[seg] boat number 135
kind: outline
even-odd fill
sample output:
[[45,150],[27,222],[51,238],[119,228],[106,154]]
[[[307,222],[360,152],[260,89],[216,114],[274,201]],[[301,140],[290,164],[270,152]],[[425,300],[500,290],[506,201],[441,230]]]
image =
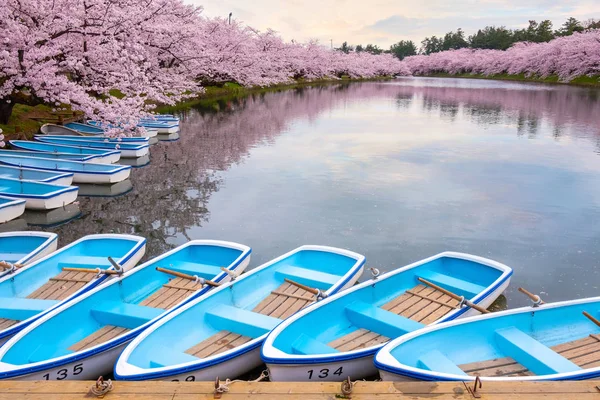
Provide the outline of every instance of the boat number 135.
[[[309,379],[313,379],[313,374],[315,378],[317,378],[324,379],[328,377],[330,373],[330,369],[326,368],[317,371],[313,370],[311,370],[307,371]],[[341,376],[343,372],[343,367],[340,367],[332,373],[332,375]]]
[[[69,370],[66,368],[65,368],[58,370],[56,373],[56,380],[62,380],[66,379],[69,375]],[[73,366],[72,373],[71,371],[70,375],[75,376],[81,374],[83,371],[83,364],[78,364]],[[50,373],[43,375],[44,380],[50,380]]]

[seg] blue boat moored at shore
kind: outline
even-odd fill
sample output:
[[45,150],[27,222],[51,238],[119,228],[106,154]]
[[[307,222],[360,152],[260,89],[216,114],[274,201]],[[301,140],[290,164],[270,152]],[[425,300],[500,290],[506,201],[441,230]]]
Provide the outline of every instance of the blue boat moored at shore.
[[120,138],[89,136],[80,136],[58,135],[36,135],[36,139],[36,140],[40,140],[37,137],[43,137],[56,139],[60,139],[77,140],[87,142],[96,142],[113,143],[115,144],[120,143],[143,144],[149,144],[149,137],[124,137]]
[[125,180],[130,176],[131,166],[120,166],[103,164],[76,162],[78,161],[57,160],[46,158],[25,157],[5,155],[0,151],[0,163],[13,166],[33,168],[50,171],[54,171],[65,172],[74,174],[73,179],[74,183],[96,183],[101,184],[116,183]]
[[58,185],[69,186],[73,180],[73,173],[65,173],[45,171],[28,168],[14,167],[6,165],[0,165],[0,178],[8,178],[15,179],[36,181],[44,183],[49,183]]
[[75,122],[64,124],[65,127],[80,133],[81,134],[86,135],[97,136],[101,136],[105,134],[104,129],[86,124]]
[[423,282],[436,285],[480,306],[487,307],[509,286],[512,269],[494,261],[468,254],[445,252],[398,269],[372,278],[298,313],[277,326],[265,341],[262,350],[262,358],[268,366],[271,381],[341,381],[349,376],[355,379],[369,378],[377,373],[372,361],[374,354],[390,340],[430,325],[468,315],[478,315],[478,311],[468,307],[459,307],[459,301]]
[[[235,243],[209,240],[196,240],[183,245],[145,263],[66,304],[47,314],[19,333],[5,345],[6,351],[0,354],[0,379],[11,378],[43,380],[68,379],[90,379],[111,373],[115,361],[123,346],[146,328],[173,310],[209,291],[213,285],[217,285],[230,279],[230,274],[240,274],[248,266],[251,251],[249,247]],[[168,347],[172,341],[162,345]],[[75,320],[77,329],[72,328]]]
[[[86,236],[24,267],[16,269],[0,278],[0,343],[4,342],[10,337],[49,311],[56,308],[104,282],[110,275],[84,272],[76,272],[80,269],[114,269],[108,257],[110,257],[126,271],[134,267],[144,254],[146,240],[139,236],[115,234],[99,234]],[[66,327],[73,331],[76,324],[69,322]]]
[[46,152],[35,151],[19,150],[12,150],[2,149],[0,151],[0,155],[4,155],[25,157],[44,158],[48,158],[58,160],[68,160],[84,162],[97,162],[101,158],[96,155],[86,155],[66,153]]
[[84,156],[94,156],[95,158],[92,162],[107,163],[115,163],[119,161],[120,157],[120,151],[116,150],[107,151],[102,149],[97,149],[73,145],[61,145],[36,141],[14,140],[9,141],[11,147],[29,151],[43,152],[48,153],[55,153],[72,154]]
[[[146,133],[143,137],[147,138],[151,138],[157,136],[158,132],[158,129],[154,128],[146,127],[140,124],[136,126],[145,128]],[[102,126],[100,122],[91,120],[86,121],[87,124],[95,127],[99,127]],[[110,128],[114,127],[114,125],[108,125],[109,129]],[[131,138],[137,138],[135,137],[128,137]],[[138,136],[141,137],[143,136]]]
[[126,143],[97,141],[88,141],[77,139],[65,139],[61,137],[58,138],[45,136],[39,135],[41,136],[35,136],[35,139],[41,142],[65,145],[78,146],[85,147],[108,150],[119,150],[121,153],[121,157],[126,158],[135,158],[144,156],[149,153],[149,144]]
[[362,273],[365,261],[364,256],[350,251],[322,246],[302,246],[244,274],[229,284],[219,287],[174,311],[143,332],[127,346],[119,358],[115,367],[115,378],[129,380],[166,379],[214,381],[217,376],[235,378],[261,365],[260,348],[269,331],[294,313],[320,299],[352,286]]
[[5,274],[10,274],[10,268],[18,268],[22,266],[35,261],[53,252],[57,249],[58,235],[54,233],[30,231],[19,231],[15,232],[10,232],[0,233],[0,263],[4,264],[6,263],[13,264],[8,266],[4,265],[0,272],[0,277]]
[[78,197],[78,186],[62,186],[31,181],[17,180],[19,179],[0,178],[0,195],[17,199],[26,200],[26,208],[37,210],[50,210],[70,204]]
[[452,321],[411,333],[392,341],[376,354],[375,363],[383,379],[387,381],[414,379],[436,381],[474,381],[478,376],[481,381],[569,380],[599,379],[600,375],[600,327],[597,322],[600,317],[600,297],[544,304],[510,310],[487,314],[480,317]]
[[22,215],[25,211],[26,201],[18,199],[0,196],[0,223],[4,223],[12,220]]

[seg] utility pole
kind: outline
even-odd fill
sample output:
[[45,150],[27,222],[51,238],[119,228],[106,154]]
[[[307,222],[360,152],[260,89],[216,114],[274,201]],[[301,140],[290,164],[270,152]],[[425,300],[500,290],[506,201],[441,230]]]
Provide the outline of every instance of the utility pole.
[[231,24],[231,22],[232,12],[230,12],[228,17],[229,21],[229,24]]
[[330,39],[331,44],[331,48],[333,51],[333,41],[334,40]]

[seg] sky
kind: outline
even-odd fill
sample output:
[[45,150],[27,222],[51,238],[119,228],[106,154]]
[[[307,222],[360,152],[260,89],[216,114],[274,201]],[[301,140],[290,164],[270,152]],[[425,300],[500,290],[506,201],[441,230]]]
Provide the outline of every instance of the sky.
[[373,0],[367,1],[345,0],[185,0],[204,7],[204,15],[211,17],[218,16],[226,17],[231,11],[234,17],[246,24],[263,31],[269,28],[276,31],[286,40],[306,41],[317,38],[323,45],[330,45],[332,39],[335,47],[347,40],[351,45],[373,43],[385,48],[402,39],[409,39],[419,43],[425,36],[440,35],[460,27],[469,35],[488,25],[503,25],[510,28],[526,27],[530,19],[540,20],[551,19],[556,30],[570,15],[582,20],[593,18],[600,19],[600,0],[594,0],[397,0]]

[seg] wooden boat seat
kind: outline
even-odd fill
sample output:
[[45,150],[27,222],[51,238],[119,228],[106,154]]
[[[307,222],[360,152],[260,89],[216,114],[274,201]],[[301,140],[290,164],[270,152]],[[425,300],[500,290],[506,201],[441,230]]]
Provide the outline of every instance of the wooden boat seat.
[[90,313],[97,322],[103,325],[111,325],[129,329],[133,329],[146,323],[163,313],[162,309],[131,304],[116,301],[112,302],[103,302],[99,307],[91,309]]
[[[574,363],[581,368],[592,368],[600,366],[600,336],[592,334],[587,337],[564,343],[551,347],[552,350]],[[529,376],[536,375],[511,357],[501,358],[481,361],[459,365],[459,367],[469,375],[476,376],[488,376],[492,377],[509,376]]]
[[255,338],[269,332],[283,320],[232,306],[224,305],[220,305],[205,313],[205,322],[220,330],[225,330],[248,337]]
[[327,345],[305,334],[301,334],[292,344],[291,347],[294,354],[306,355],[321,354],[325,354],[338,353],[338,350]]
[[[458,302],[450,297],[432,288],[420,284],[389,300],[378,308],[424,325],[427,325],[439,319],[455,308]],[[341,352],[356,350],[382,344],[388,341],[390,337],[362,327],[359,322],[359,326],[355,326],[327,344]],[[402,320],[403,324],[408,327],[406,321]]]
[[281,268],[276,272],[276,276],[282,280],[286,278],[305,285],[311,287],[322,289],[328,289],[340,280],[341,276],[305,268],[288,265]]
[[27,296],[30,299],[55,300],[64,300],[83,287],[95,278],[95,274],[83,272],[69,271],[63,271],[54,277],[49,279],[48,282],[43,285]]
[[0,331],[7,329],[21,321],[9,319],[4,318],[0,318]]
[[44,311],[58,303],[58,300],[45,300],[21,298],[14,298],[0,298],[0,317],[12,320],[16,320],[18,321],[25,320],[43,311]]
[[106,325],[93,333],[87,336],[71,346],[69,350],[75,352],[87,349],[95,346],[99,344],[104,343],[117,337],[129,331],[129,329],[110,325]]
[[420,323],[405,317],[364,302],[356,301],[345,307],[345,312],[348,319],[353,325],[379,334],[390,338],[394,338],[424,327],[424,325]]
[[466,375],[465,372],[438,350],[432,350],[420,356],[417,362],[417,367],[426,370],[439,372],[458,375]]
[[169,309],[190,296],[195,292],[201,289],[201,285],[197,282],[181,278],[175,278],[170,280],[149,296],[139,303],[140,306],[144,306],[163,309]]
[[[310,292],[285,282],[274,290],[253,308],[251,316],[254,317],[258,315],[268,316],[278,320],[282,320],[290,316],[301,309],[315,301],[315,297]],[[246,343],[252,340],[252,337],[224,329],[217,333],[203,340],[185,351],[187,354],[201,358],[206,358],[218,354]]]
[[170,270],[186,274],[193,276],[196,275],[205,279],[213,279],[222,272],[219,266],[198,263],[188,262],[182,262],[178,261],[175,265],[170,265],[166,268]]
[[487,287],[448,275],[432,271],[428,271],[420,275],[420,277],[446,289],[454,293],[469,299],[484,291]]
[[522,331],[515,327],[510,327],[501,329],[495,331],[495,339],[500,350],[536,374],[540,375],[571,372],[582,369],[569,360]]

